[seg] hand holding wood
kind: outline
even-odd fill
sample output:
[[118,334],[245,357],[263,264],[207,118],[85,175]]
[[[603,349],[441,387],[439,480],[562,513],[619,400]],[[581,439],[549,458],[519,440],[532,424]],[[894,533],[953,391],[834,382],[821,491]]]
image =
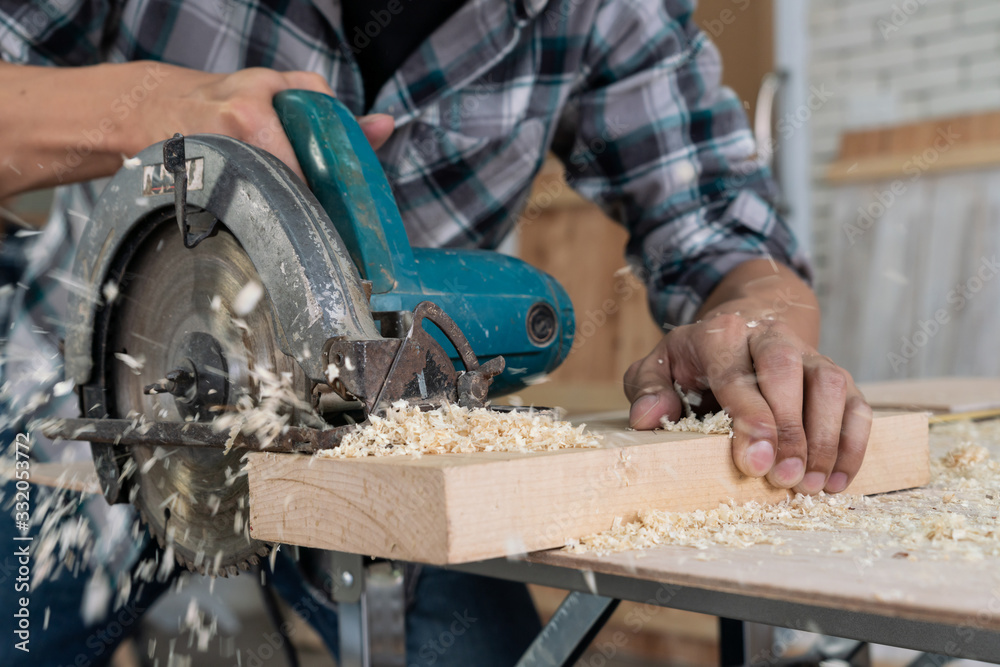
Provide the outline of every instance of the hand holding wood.
[[631,402],[630,425],[637,430],[657,429],[663,416],[675,420],[683,416],[681,400],[673,387],[676,381],[684,390],[706,393],[699,410],[712,409],[714,403],[729,412],[734,424],[733,461],[746,476],[766,477],[773,485],[809,494],[842,492],[859,471],[871,428],[872,412],[849,374],[800,338],[789,325],[776,319],[752,321],[738,314],[718,313],[701,321],[671,330],[648,356],[633,364],[625,374],[625,392]]

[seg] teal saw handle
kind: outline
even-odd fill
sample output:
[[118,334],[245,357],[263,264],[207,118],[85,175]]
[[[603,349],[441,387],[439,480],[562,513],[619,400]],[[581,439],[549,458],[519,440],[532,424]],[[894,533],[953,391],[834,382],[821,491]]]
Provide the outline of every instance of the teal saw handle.
[[303,90],[287,90],[276,94],[273,104],[310,188],[328,214],[363,278],[372,282],[372,293],[381,294],[396,290],[418,289],[418,280],[412,250],[389,184],[374,152],[352,113],[339,101],[325,94]]
[[[442,307],[462,330],[481,362],[501,354],[507,361],[507,370],[495,379],[490,392],[495,395],[522,387],[526,378],[553,370],[569,354],[575,324],[571,301],[557,281],[520,260],[487,250],[411,248],[393,194],[372,148],[349,110],[332,97],[311,91],[293,90],[276,94],[273,103],[312,192],[328,214],[362,276],[374,284],[370,305],[373,311],[412,311],[420,302],[431,301]],[[455,360],[458,356],[450,342],[436,326],[430,332]]]

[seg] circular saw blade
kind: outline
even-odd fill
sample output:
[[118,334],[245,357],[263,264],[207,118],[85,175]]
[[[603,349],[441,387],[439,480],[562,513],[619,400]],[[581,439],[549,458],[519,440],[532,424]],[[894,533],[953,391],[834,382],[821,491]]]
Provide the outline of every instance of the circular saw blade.
[[[218,410],[233,406],[240,395],[249,395],[256,403],[260,388],[254,372],[292,373],[294,390],[300,397],[308,396],[308,384],[295,361],[282,353],[276,343],[270,303],[266,290],[253,309],[241,315],[247,304],[237,304],[238,296],[247,284],[260,283],[257,271],[237,241],[224,229],[191,249],[185,248],[172,217],[149,235],[128,262],[107,338],[109,397],[118,416],[140,415],[148,421],[212,420]],[[242,460],[245,450],[165,446],[134,446],[130,450],[136,466],[133,502],[156,539],[180,564],[204,574],[225,576],[250,567],[269,552],[269,545],[249,537],[249,487]],[[212,410],[192,407],[169,394],[146,395],[144,388],[191,359],[191,340],[210,340],[211,354],[194,362],[205,372],[222,376],[225,395]]]

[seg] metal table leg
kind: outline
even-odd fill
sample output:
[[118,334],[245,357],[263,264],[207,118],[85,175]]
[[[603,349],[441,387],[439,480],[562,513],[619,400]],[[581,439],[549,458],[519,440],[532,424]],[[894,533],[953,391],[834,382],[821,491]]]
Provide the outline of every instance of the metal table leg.
[[337,552],[313,552],[312,557],[321,563],[328,576],[328,586],[323,586],[337,606],[339,631],[340,665],[344,667],[405,667],[405,608],[403,575],[401,570],[388,561],[372,561],[359,555]]
[[779,656],[773,656],[774,640],[774,627],[767,625],[720,617],[719,622],[720,667],[741,667],[759,664],[773,664]]
[[946,664],[956,659],[954,658],[932,653],[923,653],[909,663],[908,667],[942,667]]
[[368,620],[365,596],[363,592],[358,601],[353,603],[338,603],[338,617],[340,648],[340,659],[338,664],[342,667],[372,667],[368,634]]
[[555,613],[518,662],[516,667],[568,667],[576,662],[619,604],[619,600],[606,597],[578,592],[570,592]]
[[337,604],[337,611],[339,630],[339,646],[340,650],[339,663],[342,667],[371,667],[370,646],[368,635],[368,617],[364,582],[365,576],[363,559],[360,555],[335,552],[330,555],[330,572],[332,587],[332,598]]

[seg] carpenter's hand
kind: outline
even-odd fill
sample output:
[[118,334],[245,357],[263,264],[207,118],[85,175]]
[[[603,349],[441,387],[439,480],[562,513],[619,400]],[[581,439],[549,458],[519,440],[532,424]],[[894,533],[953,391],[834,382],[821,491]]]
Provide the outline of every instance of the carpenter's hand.
[[[146,137],[143,147],[169,137],[177,130],[185,134],[214,133],[227,135],[264,149],[279,158],[302,178],[301,170],[272,105],[274,94],[287,89],[305,89],[333,95],[333,91],[320,75],[303,71],[282,72],[261,68],[250,68],[231,74],[213,74],[183,68],[160,65],[167,73],[162,79],[162,85],[154,90],[158,104],[145,106],[142,122],[149,124],[150,136]],[[388,139],[394,128],[392,117],[384,114],[375,114],[358,118],[362,129],[374,148],[378,148]]]
[[749,321],[739,315],[723,313],[694,324],[679,327],[668,333],[648,356],[632,365],[625,376],[625,391],[632,404],[629,421],[635,429],[655,429],[664,415],[675,421],[683,410],[672,384],[676,381],[686,390],[705,391],[704,402],[717,401],[734,419],[733,458],[737,467],[748,476],[766,476],[773,485],[809,494],[842,492],[853,479],[863,460],[873,413],[849,374],[802,340],[787,324],[775,320]]
[[[139,61],[79,67],[43,67],[5,63],[0,58],[0,97],[20,100],[17,105],[0,105],[0,164],[6,165],[0,183],[0,199],[29,190],[111,176],[122,166],[122,160],[178,132],[185,134],[212,133],[231,136],[273,153],[301,177],[301,170],[272,105],[275,93],[295,88],[333,94],[326,82],[318,74],[253,68],[230,74],[213,74],[157,62]],[[357,119],[370,142],[377,149],[393,132],[393,118],[377,114]]]

